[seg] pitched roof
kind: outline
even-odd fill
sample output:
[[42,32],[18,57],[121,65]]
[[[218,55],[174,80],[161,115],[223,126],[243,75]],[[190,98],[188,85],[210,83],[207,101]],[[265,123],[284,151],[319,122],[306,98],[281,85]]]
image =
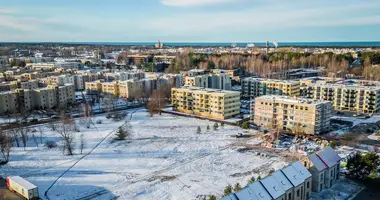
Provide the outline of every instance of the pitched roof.
[[270,175],[273,176],[285,192],[286,191],[287,191],[293,187],[293,185],[291,183],[280,170],[278,170],[274,172]]
[[272,197],[274,199],[276,199],[285,194],[285,192],[282,188],[282,187],[273,176],[269,175],[260,181]]
[[334,166],[338,163],[339,163],[341,159],[339,155],[330,147],[325,147],[322,151],[318,152],[317,153],[318,157],[329,167],[333,167]]
[[[249,188],[245,188],[240,191],[233,194],[237,197],[237,200],[259,200],[256,196],[253,191],[252,192]],[[232,197],[231,200],[234,200]],[[231,199],[227,199],[225,200],[230,200]],[[222,199],[224,200],[226,199]]]
[[327,167],[323,162],[316,154],[316,153],[309,155],[308,157],[311,162],[316,169],[321,172],[322,171],[326,169],[327,169]]
[[221,200],[239,200],[234,193],[229,195],[228,195],[222,198]]
[[290,165],[280,170],[288,179],[292,184],[292,185],[296,187],[304,182],[304,180],[296,170],[293,166]]
[[272,200],[272,198],[265,188],[264,187],[259,181],[256,181],[251,184],[250,184],[245,188],[247,188],[252,191],[255,195],[257,199],[262,200]]
[[312,176],[310,172],[307,170],[305,166],[304,167],[300,161],[296,161],[291,164],[292,168],[293,166],[299,174],[302,179],[305,180],[311,177]]

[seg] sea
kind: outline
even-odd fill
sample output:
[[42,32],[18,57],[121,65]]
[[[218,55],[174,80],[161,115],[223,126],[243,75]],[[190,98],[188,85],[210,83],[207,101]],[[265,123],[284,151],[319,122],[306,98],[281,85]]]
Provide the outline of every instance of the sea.
[[[352,47],[380,47],[380,41],[367,41],[363,42],[278,42],[278,47]],[[236,42],[238,43],[228,42],[163,42],[165,46],[182,47],[230,47],[234,44],[238,47],[246,47],[248,43],[252,44],[253,43],[255,47],[265,47],[267,42]],[[35,44],[48,43],[69,44],[78,45],[82,44],[83,45],[107,45],[118,46],[116,45],[123,46],[154,46],[157,42],[24,42],[26,43],[20,42],[15,42],[21,44]],[[271,41],[269,44],[270,47],[275,47]],[[2,44],[7,44],[6,42]]]

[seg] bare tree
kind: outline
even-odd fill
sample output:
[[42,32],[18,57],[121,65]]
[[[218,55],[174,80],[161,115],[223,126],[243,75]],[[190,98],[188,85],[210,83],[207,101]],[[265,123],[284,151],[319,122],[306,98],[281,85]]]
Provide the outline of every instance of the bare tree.
[[23,144],[24,150],[26,149],[27,143],[29,139],[28,133],[29,135],[30,129],[28,128],[21,128],[20,130],[19,128],[20,134],[21,137],[20,137]]
[[166,102],[167,104],[166,97],[167,92],[166,91],[167,89],[164,85],[156,90],[154,90],[147,105],[148,111],[150,114],[152,116],[157,113],[161,115],[162,109],[165,108]]
[[80,151],[81,155],[83,152],[83,150],[85,146],[85,141],[84,134],[81,134],[80,137]]
[[12,146],[12,138],[9,134],[9,133],[4,131],[0,129],[0,150],[1,156],[0,161],[0,165],[8,163],[11,150]]
[[39,147],[37,138],[34,133],[33,135],[32,133],[32,138],[37,147]]
[[65,116],[62,112],[61,119],[56,125],[56,129],[55,130],[57,133],[61,138],[63,142],[63,152],[66,152],[68,156],[69,155],[73,155],[74,145],[74,133],[76,128],[75,126],[75,122],[72,117]]
[[43,128],[40,126],[38,126],[38,130],[40,134],[39,139],[40,137],[40,143],[43,144]]

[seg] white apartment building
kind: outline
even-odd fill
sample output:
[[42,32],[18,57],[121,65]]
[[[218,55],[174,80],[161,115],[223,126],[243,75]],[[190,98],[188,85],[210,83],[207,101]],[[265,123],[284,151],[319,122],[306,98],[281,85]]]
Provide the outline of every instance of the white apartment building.
[[0,92],[0,114],[11,113],[15,112],[17,109],[18,108],[17,93],[16,93],[12,91],[9,91],[5,92]]

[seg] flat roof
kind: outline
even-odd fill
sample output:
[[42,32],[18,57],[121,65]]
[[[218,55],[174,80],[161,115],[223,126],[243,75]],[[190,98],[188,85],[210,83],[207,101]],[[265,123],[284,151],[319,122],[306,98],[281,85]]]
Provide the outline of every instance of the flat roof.
[[24,179],[19,176],[10,176],[12,177],[8,177],[13,181],[14,181],[18,184],[25,188],[25,189],[30,190],[38,187]]
[[291,103],[298,103],[303,104],[301,103],[315,105],[326,103],[330,102],[329,101],[325,101],[319,100],[310,99],[298,98],[285,96],[275,95],[266,95],[258,97],[254,100],[264,99],[266,100],[270,100],[281,101]]
[[244,78],[243,81],[245,80],[250,81],[250,80],[255,81],[262,81],[260,82],[265,81],[271,82],[286,83],[299,83],[299,81],[292,80],[288,80],[272,79],[259,78],[251,77],[247,77],[249,78]]
[[202,91],[210,93],[222,93],[239,94],[240,96],[240,92],[239,91],[225,90],[209,88],[196,87],[188,86],[183,86],[185,87],[177,88],[173,88],[176,89],[180,89],[192,91]]

